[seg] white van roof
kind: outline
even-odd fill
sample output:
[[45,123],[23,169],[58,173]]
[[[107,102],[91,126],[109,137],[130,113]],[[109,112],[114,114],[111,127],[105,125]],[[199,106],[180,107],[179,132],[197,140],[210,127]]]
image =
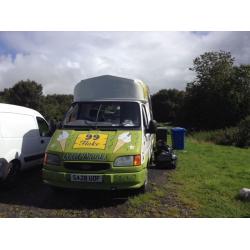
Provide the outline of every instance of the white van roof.
[[130,79],[109,75],[100,76],[83,80],[76,85],[74,91],[74,102],[88,101],[109,100],[123,100],[144,101],[148,101],[149,97],[149,91],[147,85],[140,80],[136,80]]
[[10,113],[23,114],[35,116],[43,117],[38,111],[28,108],[21,106],[9,104],[0,103],[0,113]]

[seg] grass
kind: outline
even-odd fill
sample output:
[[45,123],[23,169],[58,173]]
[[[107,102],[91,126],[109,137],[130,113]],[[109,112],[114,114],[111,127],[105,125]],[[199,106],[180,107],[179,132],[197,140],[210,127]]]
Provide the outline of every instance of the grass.
[[107,199],[100,194],[72,192],[56,193],[42,183],[40,170],[28,171],[23,173],[22,177],[22,181],[18,187],[6,192],[0,192],[0,217],[250,217],[250,202],[243,202],[238,198],[239,190],[244,187],[250,188],[250,149],[245,149],[228,146],[215,145],[214,143],[198,141],[192,137],[187,137],[185,151],[177,151],[178,157],[177,170],[150,169],[150,191],[143,194],[132,196],[124,200],[113,200],[107,196]]
[[250,203],[239,200],[238,197],[239,190],[244,187],[250,187],[250,149],[242,149],[234,147],[215,145],[211,143],[199,142],[196,140],[188,138],[186,142],[186,150],[178,153],[179,162],[177,170],[171,174],[168,184],[168,188],[175,190],[179,201],[192,210],[191,217],[250,217]]
[[193,137],[188,137],[186,141],[186,147],[184,151],[177,152],[178,156],[178,165],[175,171],[166,171],[165,181],[161,180],[161,186],[158,182],[152,192],[130,198],[128,202],[128,208],[126,216],[131,217],[226,217],[250,217],[250,202],[246,202],[242,201],[238,198],[239,190],[244,187],[250,188],[250,149],[243,149],[230,146],[226,146],[216,145],[212,143],[195,140]]

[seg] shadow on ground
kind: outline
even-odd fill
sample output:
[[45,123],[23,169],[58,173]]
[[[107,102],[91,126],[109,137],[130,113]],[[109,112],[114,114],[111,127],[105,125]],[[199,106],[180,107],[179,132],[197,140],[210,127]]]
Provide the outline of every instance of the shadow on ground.
[[[128,206],[128,199],[138,194],[138,191],[97,191],[75,190],[67,190],[55,191],[43,183],[42,178],[42,172],[40,167],[35,169],[21,173],[18,183],[14,187],[7,189],[0,188],[0,217],[99,217],[114,217],[127,216]],[[167,173],[166,169],[158,169],[153,165],[149,170],[149,192],[153,191],[157,186],[160,187],[166,183],[167,179]]]
[[42,182],[42,174],[41,169],[35,169],[21,173],[19,182],[13,187],[7,189],[5,188],[0,189],[0,203],[19,205],[30,206],[49,209],[78,209],[78,210],[83,208],[88,209],[108,207],[112,206],[116,206],[123,203],[131,196],[135,195],[137,193],[130,191],[96,191],[74,190],[59,190],[55,191],[46,185]]

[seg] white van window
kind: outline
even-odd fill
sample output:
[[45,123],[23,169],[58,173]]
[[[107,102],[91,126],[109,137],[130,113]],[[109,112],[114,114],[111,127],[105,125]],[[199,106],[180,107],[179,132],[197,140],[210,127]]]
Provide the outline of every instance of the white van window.
[[47,123],[44,119],[40,117],[36,117],[38,125],[40,136],[44,137],[48,137],[50,133],[50,131]]
[[77,120],[77,115],[79,106],[78,105],[75,105],[71,106],[66,115],[65,120],[66,122],[73,121]]
[[37,125],[33,116],[20,114],[10,113],[1,113],[0,115],[1,131],[2,137],[7,138],[20,138],[26,136],[33,137],[37,137],[38,135],[38,130]]

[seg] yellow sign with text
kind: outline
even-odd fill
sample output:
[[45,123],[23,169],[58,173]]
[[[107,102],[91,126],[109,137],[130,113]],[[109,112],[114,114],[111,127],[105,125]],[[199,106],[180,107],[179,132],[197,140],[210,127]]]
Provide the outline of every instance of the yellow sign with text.
[[75,149],[89,148],[96,149],[105,149],[108,136],[107,134],[96,134],[85,133],[78,135],[73,147]]

